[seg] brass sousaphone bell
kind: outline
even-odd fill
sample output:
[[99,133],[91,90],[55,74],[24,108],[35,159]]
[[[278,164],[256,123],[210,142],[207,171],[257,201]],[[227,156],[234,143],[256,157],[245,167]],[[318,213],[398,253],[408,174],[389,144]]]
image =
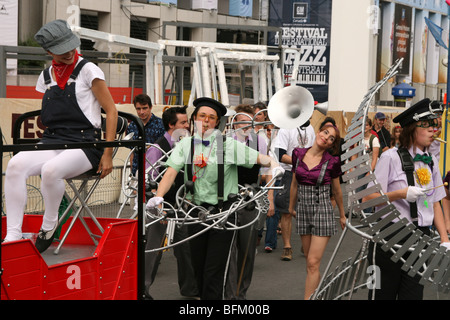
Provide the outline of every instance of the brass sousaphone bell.
[[316,109],[323,114],[327,113],[328,106],[327,103],[318,104],[315,109],[314,102],[314,99],[310,91],[300,86],[289,86],[281,89],[274,94],[270,100],[267,108],[269,120],[277,127],[287,129],[291,129],[299,127],[305,124],[312,117],[314,110]]

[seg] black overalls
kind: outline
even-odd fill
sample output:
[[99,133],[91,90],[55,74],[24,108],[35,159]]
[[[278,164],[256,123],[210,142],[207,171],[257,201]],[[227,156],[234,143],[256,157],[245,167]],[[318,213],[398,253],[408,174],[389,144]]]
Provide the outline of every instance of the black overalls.
[[[67,83],[64,91],[57,85],[49,87],[51,80],[49,68],[44,70],[44,77],[45,83],[48,87],[44,95],[42,102],[41,121],[47,127],[41,140],[42,143],[59,143],[82,142],[92,142],[99,141],[101,137],[101,129],[94,128],[92,124],[86,117],[79,106],[76,97],[76,86],[75,82]],[[92,165],[93,169],[97,169],[104,149],[91,147],[82,149]],[[70,77],[71,79],[75,80],[83,67],[89,61],[82,59],[75,68]]]

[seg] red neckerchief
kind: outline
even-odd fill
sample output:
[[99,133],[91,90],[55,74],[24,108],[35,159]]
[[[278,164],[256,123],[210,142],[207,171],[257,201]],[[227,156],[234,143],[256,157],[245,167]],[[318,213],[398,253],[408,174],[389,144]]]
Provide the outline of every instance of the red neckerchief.
[[58,85],[62,90],[64,90],[67,82],[75,67],[77,63],[79,56],[80,56],[77,50],[76,49],[73,63],[69,65],[62,63],[55,63],[54,59],[52,62],[52,66],[54,70],[54,74]]

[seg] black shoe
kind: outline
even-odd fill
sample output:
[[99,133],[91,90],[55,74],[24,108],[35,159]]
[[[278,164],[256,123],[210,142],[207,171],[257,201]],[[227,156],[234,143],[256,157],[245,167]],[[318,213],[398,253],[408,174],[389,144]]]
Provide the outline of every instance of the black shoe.
[[38,235],[36,239],[35,245],[39,252],[41,253],[48,249],[48,248],[52,243],[55,236],[55,233],[57,229],[58,224],[57,223],[53,229],[48,231],[40,230]]
[[148,291],[149,290],[145,290],[144,300],[154,300],[154,299],[150,294]]
[[152,296],[150,294],[146,293],[144,299],[145,300],[154,300]]

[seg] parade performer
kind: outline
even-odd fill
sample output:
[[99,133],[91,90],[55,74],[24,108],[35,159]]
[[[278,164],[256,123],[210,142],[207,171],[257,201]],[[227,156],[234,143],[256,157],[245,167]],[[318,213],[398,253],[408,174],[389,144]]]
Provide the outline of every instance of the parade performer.
[[[443,214],[440,202],[446,195],[442,180],[437,161],[435,156],[427,153],[433,140],[434,129],[438,124],[430,99],[426,98],[420,101],[394,118],[393,121],[400,124],[403,129],[400,138],[400,146],[383,152],[377,164],[374,174],[384,193],[399,212],[401,218],[406,218],[426,235],[430,235],[430,226],[434,225],[439,234],[442,243],[449,241],[445,227]],[[423,285],[419,284],[419,276],[409,277],[406,271],[401,270],[402,265],[401,261],[393,262],[390,258],[393,253],[384,251],[371,241],[368,256],[370,264],[375,265],[380,268],[380,273],[379,281],[369,293],[369,298],[380,300],[406,300],[411,299],[418,300],[423,298]],[[363,202],[380,196],[380,192],[364,197]],[[375,183],[370,182],[368,188]]]
[[[55,20],[43,26],[35,35],[35,39],[53,58],[52,65],[41,73],[36,86],[36,90],[43,93],[41,119],[46,128],[40,143],[94,142],[101,140],[101,107],[106,113],[106,141],[114,141],[118,117],[118,113],[105,81],[104,74],[96,65],[82,58],[77,51],[80,41],[64,20]],[[30,176],[41,175],[41,190],[45,205],[43,222],[36,241],[36,247],[41,252],[45,251],[51,244],[58,226],[58,211],[65,189],[64,179],[72,178],[93,169],[101,174],[101,178],[111,173],[113,168],[112,156],[113,148],[84,148],[86,149],[48,150],[20,152],[9,161],[6,171],[5,182],[5,194],[7,218],[7,234],[4,241],[14,241],[22,238],[22,226],[24,211],[27,201],[26,179]]]
[[307,275],[304,296],[305,300],[309,299],[319,284],[320,276],[319,268],[321,260],[329,240],[337,231],[333,208],[330,195],[330,186],[333,191],[333,195],[339,209],[341,227],[344,228],[346,220],[343,202],[342,191],[340,185],[341,166],[339,156],[332,156],[328,150],[334,154],[339,150],[340,142],[339,130],[333,124],[325,124],[319,131],[312,146],[308,148],[295,148],[292,153],[292,170],[293,174],[290,192],[289,213],[297,218],[297,231],[300,235],[303,249],[307,263]]
[[[162,115],[162,120],[166,131],[164,135],[155,142],[155,146],[150,146],[146,152],[146,165],[148,172],[148,181],[158,181],[159,174],[165,167],[157,162],[162,161],[167,161],[167,157],[163,153],[168,154],[181,139],[189,135],[189,123],[186,110],[187,106],[182,107],[171,107],[164,111]],[[173,252],[177,262],[177,266],[178,282],[181,295],[185,297],[198,297],[198,292],[191,261],[190,247],[188,242],[184,242],[173,247]],[[146,252],[145,257],[145,294],[148,299],[153,299],[149,291],[154,281],[162,258],[163,253],[161,250],[156,252]],[[146,250],[151,250],[162,246],[166,237],[167,224],[163,222],[149,224],[147,228],[146,233],[147,237]],[[179,172],[174,183],[165,197],[167,202],[176,207],[176,193],[183,184],[183,173]],[[174,242],[181,241],[187,237],[187,226],[181,226],[174,229]]]
[[[255,164],[270,166],[273,174],[278,174],[284,170],[270,157],[263,155],[230,137],[224,138],[218,128],[221,117],[225,116],[227,109],[219,101],[205,97],[194,100],[195,109],[191,117],[194,123],[195,131],[192,137],[182,139],[175,147],[167,162],[167,170],[159,184],[156,196],[150,199],[147,204],[147,208],[154,208],[162,203],[163,198],[172,185],[179,171],[184,168],[185,174],[185,182],[193,183],[193,192],[188,194],[187,198],[195,204],[207,208],[214,207],[215,212],[220,212],[228,209],[232,201],[227,201],[229,194],[238,194],[238,165],[250,168]],[[222,229],[211,228],[206,232],[200,234],[189,241],[191,248],[192,260],[201,300],[219,300],[223,299],[224,278],[233,232]],[[190,235],[197,234],[205,227],[199,224],[191,224],[189,230]]]
[[[225,292],[225,299],[232,300],[246,300],[246,295],[252,280],[256,251],[258,231],[263,228],[266,217],[274,215],[273,194],[273,189],[268,192],[269,205],[266,211],[253,205],[247,208],[243,208],[237,212],[238,222],[239,225],[245,225],[254,220],[259,213],[260,215],[258,221],[250,226],[236,231],[234,243],[230,256],[227,280]],[[234,125],[235,133],[234,131],[233,138],[265,155],[268,153],[266,141],[263,137],[259,135],[248,125],[244,122],[253,120],[254,115],[253,108],[249,105],[242,104],[235,107],[236,116],[234,121],[239,122]],[[255,165],[251,168],[238,167],[238,183],[242,186],[251,185],[258,185],[263,173],[260,165]]]

